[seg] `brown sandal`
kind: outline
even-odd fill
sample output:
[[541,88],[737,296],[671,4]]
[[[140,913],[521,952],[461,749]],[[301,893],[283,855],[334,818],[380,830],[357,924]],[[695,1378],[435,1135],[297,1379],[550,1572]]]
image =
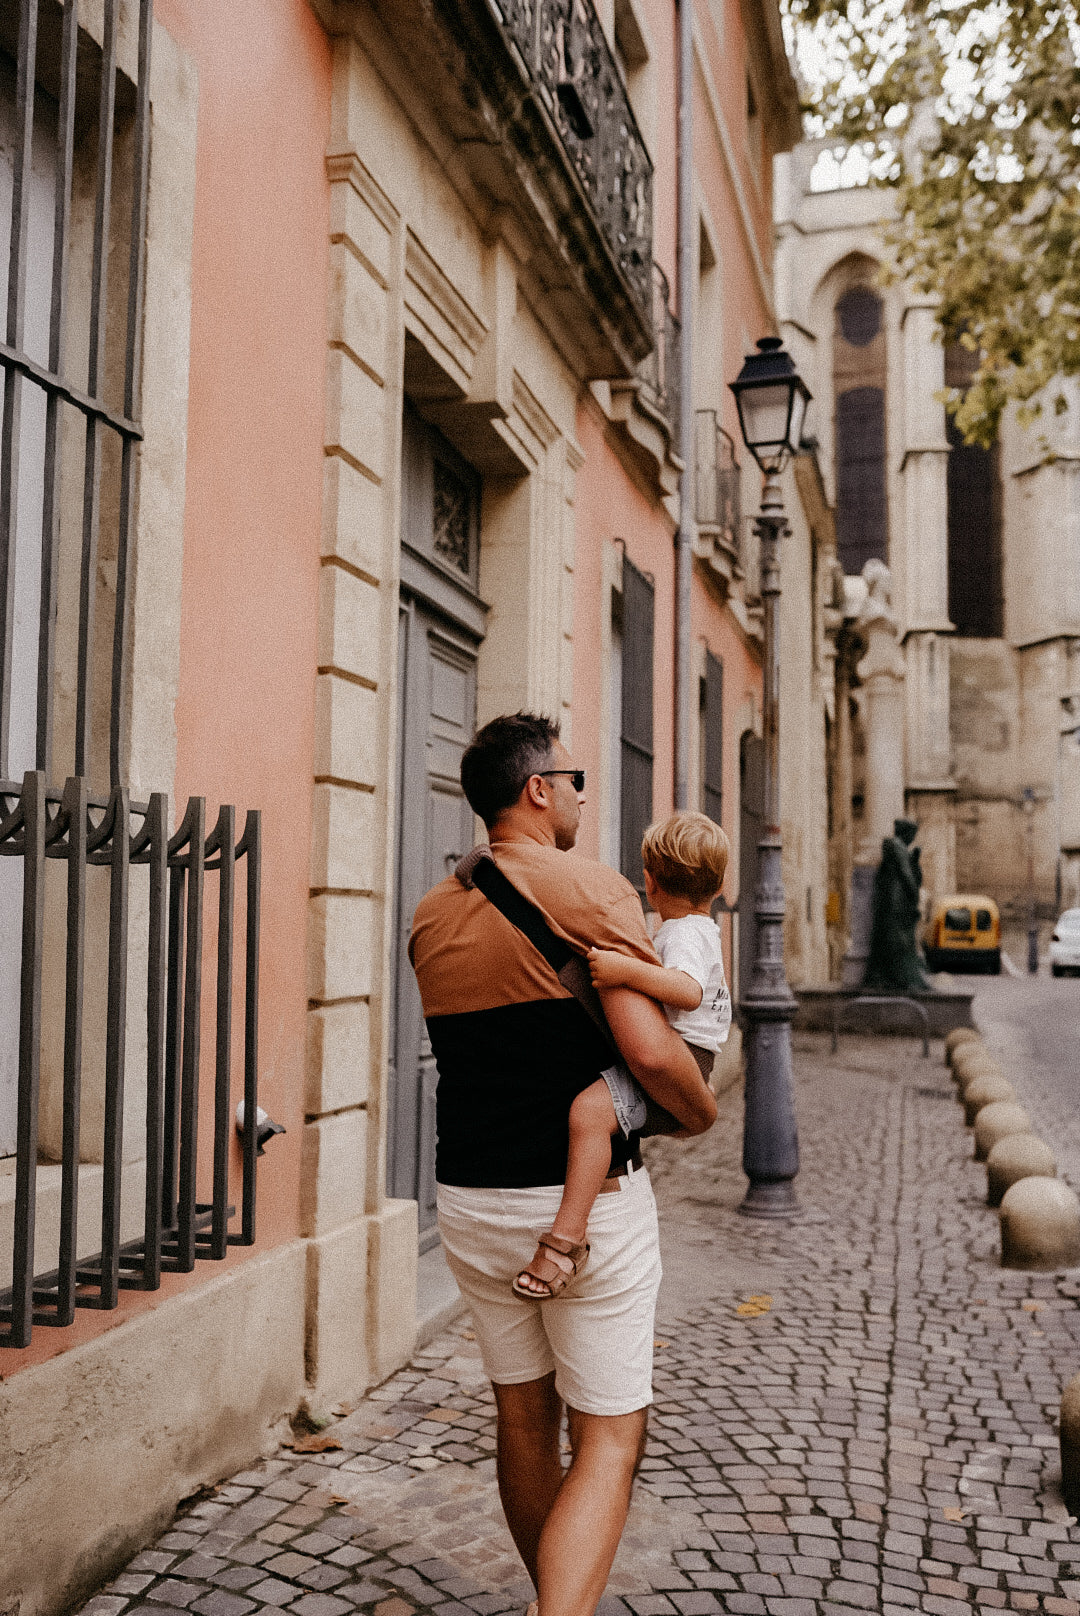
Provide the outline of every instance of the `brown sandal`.
[[[530,1300],[541,1301],[557,1297],[577,1278],[585,1266],[590,1250],[588,1242],[575,1242],[549,1231],[539,1236],[537,1254],[530,1265],[520,1271],[512,1286],[516,1294]],[[541,1254],[542,1247],[570,1260],[573,1266],[569,1272],[550,1258]],[[520,1281],[525,1275],[546,1286],[546,1294],[538,1293],[520,1285]]]

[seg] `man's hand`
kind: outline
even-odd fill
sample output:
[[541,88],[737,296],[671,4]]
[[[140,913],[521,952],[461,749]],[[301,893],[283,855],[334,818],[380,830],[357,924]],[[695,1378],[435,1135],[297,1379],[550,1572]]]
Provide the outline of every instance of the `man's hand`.
[[681,1123],[686,1136],[706,1132],[717,1117],[716,1100],[683,1040],[673,1031],[658,1003],[626,987],[601,988],[601,998],[608,1022],[625,1061],[644,1090]]
[[598,989],[625,985],[627,964],[631,963],[626,956],[618,951],[593,947],[589,950],[587,958],[593,986]]

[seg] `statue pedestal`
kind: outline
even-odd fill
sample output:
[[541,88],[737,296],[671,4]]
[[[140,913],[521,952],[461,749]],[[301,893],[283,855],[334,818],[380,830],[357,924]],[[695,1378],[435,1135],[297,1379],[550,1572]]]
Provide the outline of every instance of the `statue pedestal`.
[[876,871],[873,865],[856,865],[852,871],[850,899],[850,945],[841,962],[841,985],[846,988],[856,988],[863,982],[870,948],[873,888]]
[[[943,1037],[954,1028],[974,1026],[971,1009],[975,990],[947,989],[899,994],[895,997],[909,999],[925,1008],[928,1018],[928,1032],[931,1037]],[[800,1030],[832,1031],[833,1006],[863,996],[860,988],[838,984],[796,989],[798,1005],[793,1026]],[[860,1032],[917,1037],[921,1029],[911,1012],[905,1013],[902,1006],[884,1005],[864,1005],[844,1016],[842,1027],[845,1033]]]

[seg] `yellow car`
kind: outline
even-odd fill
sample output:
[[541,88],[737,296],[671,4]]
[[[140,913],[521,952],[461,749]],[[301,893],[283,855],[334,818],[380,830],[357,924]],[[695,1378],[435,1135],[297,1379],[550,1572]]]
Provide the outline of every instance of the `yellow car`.
[[958,894],[936,901],[924,937],[924,945],[928,968],[932,971],[943,970],[964,973],[1000,974],[1001,964],[1001,931],[999,910],[995,902],[984,895]]

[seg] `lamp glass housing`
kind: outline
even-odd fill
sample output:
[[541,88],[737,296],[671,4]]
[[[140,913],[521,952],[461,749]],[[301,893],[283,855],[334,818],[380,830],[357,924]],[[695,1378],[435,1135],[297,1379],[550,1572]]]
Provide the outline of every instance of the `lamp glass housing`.
[[778,338],[759,339],[757,354],[747,356],[739,377],[730,386],[735,395],[744,443],[764,472],[777,471],[790,454],[798,453],[810,393]]

